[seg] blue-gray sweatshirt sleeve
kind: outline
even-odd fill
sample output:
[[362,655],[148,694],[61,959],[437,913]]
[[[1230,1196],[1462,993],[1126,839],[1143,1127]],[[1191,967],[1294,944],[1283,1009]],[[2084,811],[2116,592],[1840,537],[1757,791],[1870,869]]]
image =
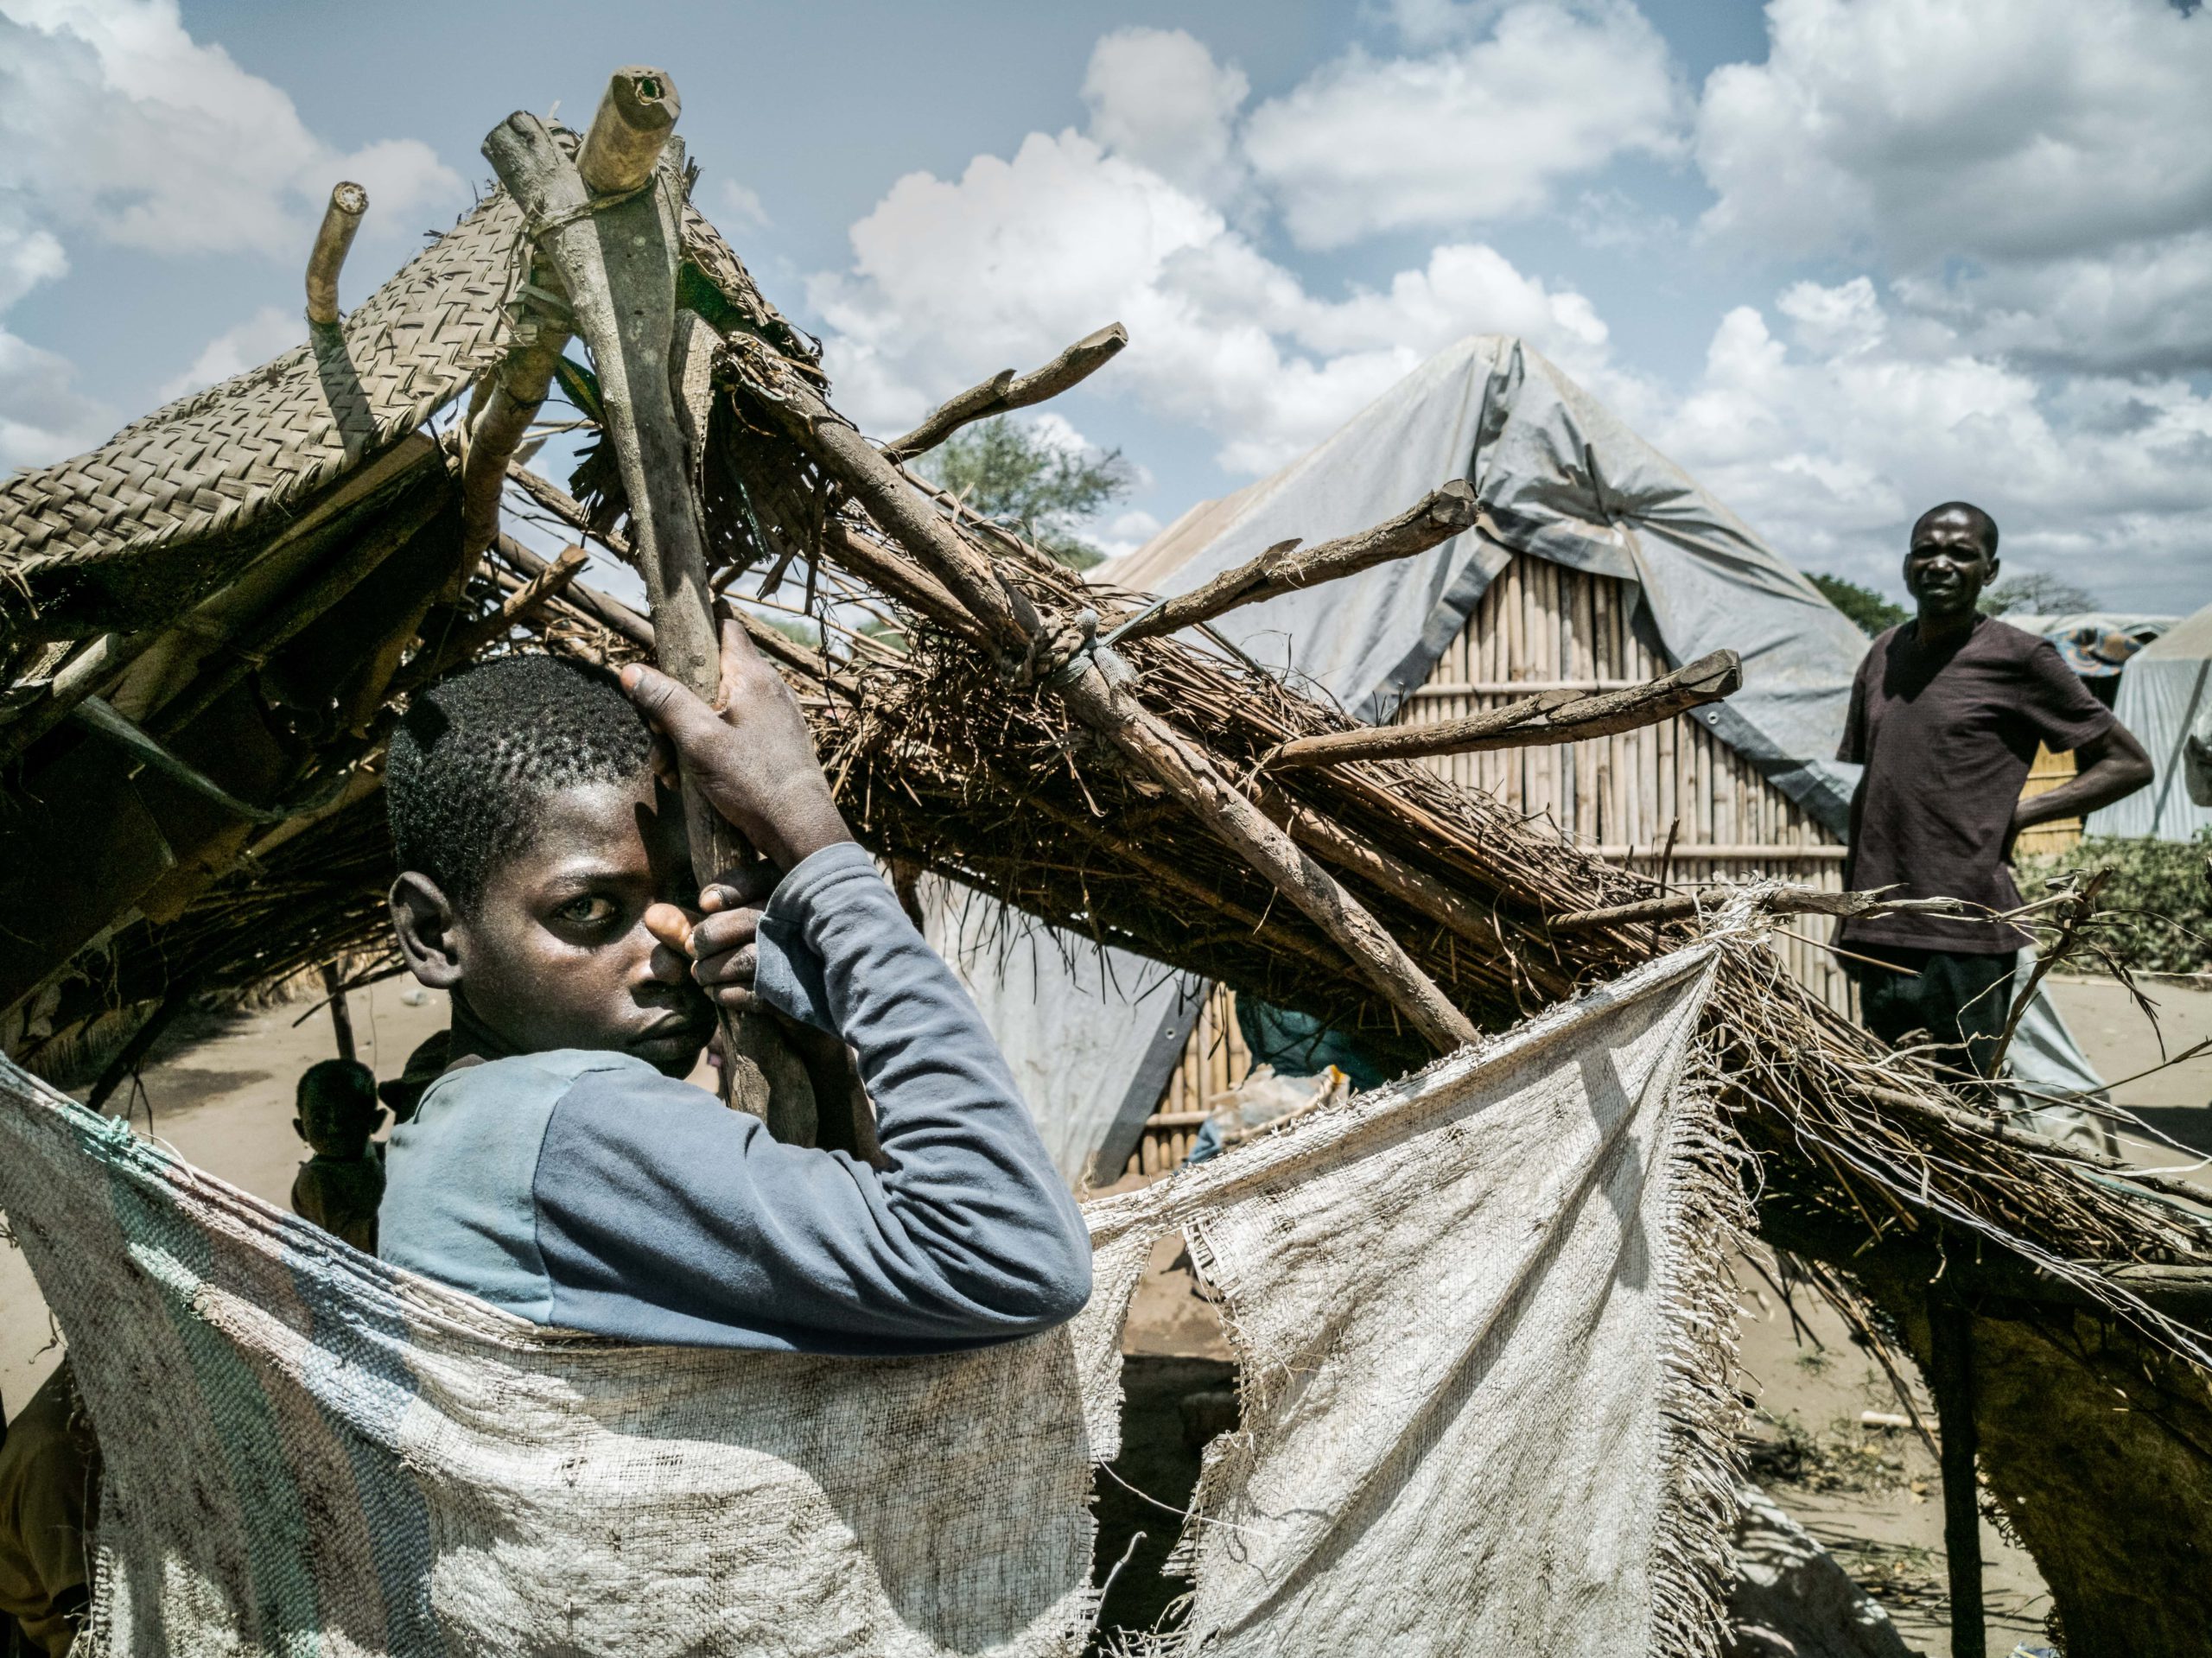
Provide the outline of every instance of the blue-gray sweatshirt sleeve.
[[728,1109],[702,1090],[632,1065],[585,1073],[563,1095],[549,1118],[533,1181],[538,1245],[553,1291],[550,1323],[635,1339],[861,1354],[944,1350],[1031,1334],[1073,1317],[1090,1294],[1090,1247],[1080,1210],[1058,1178],[988,1026],[950,970],[917,932],[864,852],[850,842],[817,851],[779,883],[760,924],[759,994],[772,1007],[837,1031],[853,1048],[876,1110],[885,1166],[880,1172],[844,1154],[779,1145],[754,1117]]

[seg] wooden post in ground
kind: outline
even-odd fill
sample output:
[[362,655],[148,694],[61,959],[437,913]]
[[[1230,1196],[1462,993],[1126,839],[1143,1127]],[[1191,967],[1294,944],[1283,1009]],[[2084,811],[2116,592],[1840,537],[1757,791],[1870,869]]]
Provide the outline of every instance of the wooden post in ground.
[[357,1058],[356,1043],[342,974],[336,962],[328,962],[322,964],[320,970],[330,1011],[338,1056],[340,1059],[351,1061]]
[[[582,147],[579,168],[538,118],[519,111],[487,135],[483,152],[534,228],[535,251],[562,283],[573,327],[591,350],[601,387],[606,425],[631,511],[632,543],[648,588],[657,658],[663,671],[710,701],[721,683],[721,646],[708,585],[702,510],[691,482],[687,448],[675,413],[670,376],[681,240],[681,174],[661,159],[681,104],[671,79],[659,70],[632,67],[616,72]],[[732,1103],[764,1118],[778,1139],[809,1145],[817,1140],[816,1097],[806,1068],[766,1015],[723,1016],[724,1081]],[[688,780],[684,790],[694,865],[702,880],[753,859],[752,850]]]
[[1944,1536],[1950,1606],[1951,1651],[1955,1658],[1982,1658],[1986,1650],[1976,1463],[1978,1436],[1974,1413],[1974,1388],[1971,1313],[1947,1298],[1931,1295],[1927,1302],[1931,1357],[1929,1377],[1940,1425],[1942,1492],[1944,1512]]

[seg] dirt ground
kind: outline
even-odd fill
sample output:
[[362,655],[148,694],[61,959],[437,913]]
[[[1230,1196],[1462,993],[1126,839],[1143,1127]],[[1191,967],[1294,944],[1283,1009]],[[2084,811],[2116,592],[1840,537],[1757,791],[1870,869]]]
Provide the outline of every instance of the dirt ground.
[[[1864,1424],[1863,1413],[1897,1413],[1892,1387],[1833,1312],[1801,1289],[1795,1317],[1748,1261],[1738,1268],[1745,1312],[1738,1355],[1745,1391],[1758,1401],[1751,1453],[1757,1477],[1889,1610],[1910,1643],[1927,1653],[1948,1652],[1940,1493],[1932,1458],[1911,1431]],[[1162,1613],[1176,1586],[1159,1577],[1206,1438],[1233,1423],[1233,1369],[1212,1315],[1166,1246],[1141,1289],[1127,1332],[1129,1452],[1099,1480],[1101,1528],[1115,1557],[1133,1549],[1107,1601],[1105,1624],[1146,1627]],[[130,1116],[194,1163],[275,1203],[284,1203],[303,1150],[290,1128],[294,1084],[305,1066],[334,1051],[328,1013],[305,1002],[181,1031],[156,1049]],[[2156,1036],[2122,989],[2107,981],[2069,981],[2056,983],[2053,993],[2089,1058],[2107,1077],[2126,1077],[2160,1061]],[[0,1396],[12,1415],[59,1356],[44,1306],[20,1254],[0,1246]],[[443,1000],[397,981],[356,993],[350,1002],[361,1057],[385,1080],[397,1076],[413,1046],[446,1025]],[[2040,1643],[2048,1598],[2030,1560],[1984,1521],[1991,1655]],[[2117,1097],[2173,1139],[2212,1152],[2212,1054],[2122,1085]],[[2152,985],[2169,1053],[2212,1036],[2212,990]],[[2182,1163],[2189,1154],[2130,1135],[2130,1149],[2148,1161]]]

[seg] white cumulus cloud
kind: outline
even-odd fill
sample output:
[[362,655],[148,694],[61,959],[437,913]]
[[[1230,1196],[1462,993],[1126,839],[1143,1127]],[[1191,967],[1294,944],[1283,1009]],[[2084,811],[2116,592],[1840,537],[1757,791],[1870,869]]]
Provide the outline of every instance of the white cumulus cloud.
[[[467,200],[463,181],[416,139],[389,138],[345,154],[309,130],[285,92],[243,69],[221,48],[193,40],[174,0],[0,0],[0,314],[38,284],[65,274],[73,249],[108,243],[160,255],[245,253],[303,263],[329,189],[342,178],[362,183],[372,199],[364,238],[412,240],[428,218],[443,218]],[[0,467],[50,462],[96,442],[111,425],[111,411],[74,390],[74,370],[66,359],[0,329]],[[219,337],[170,392],[245,368],[280,331],[266,311]],[[295,316],[283,344],[302,333]]]
[[1082,91],[1090,113],[1089,134],[1103,146],[1200,195],[1214,197],[1233,187],[1243,170],[1233,151],[1235,121],[1250,88],[1246,76],[1236,67],[1217,65],[1208,48],[1185,31],[1132,28],[1107,35],[1094,48]]
[[1781,335],[1757,308],[1732,309],[1716,328],[1698,386],[1653,422],[1649,435],[1802,569],[1835,572],[1896,592],[1906,530],[1916,514],[1941,500],[1964,497],[1986,507],[1999,523],[2007,564],[2050,573],[2111,597],[2186,611],[2202,601],[2202,549],[2212,542],[2212,403],[2179,377],[2039,376],[1973,350],[1917,319],[1893,316],[1870,278],[1831,286],[1796,283],[1775,305],[1788,327]]
[[258,366],[284,351],[306,340],[307,328],[302,314],[266,305],[245,321],[212,339],[188,368],[161,388],[158,396],[165,402],[218,383]]
[[304,257],[305,241],[331,186],[349,176],[370,190],[372,217],[414,234],[421,211],[466,199],[461,179],[418,140],[385,140],[346,156],[315,137],[283,91],[240,68],[222,48],[193,41],[173,0],[0,0],[0,183],[62,229],[162,251],[251,250]]
[[73,367],[66,358],[35,346],[0,326],[0,476],[22,467],[43,464],[92,447],[105,437],[115,424],[107,408],[75,390]]
[[[1524,333],[1575,371],[1603,367],[1607,331],[1584,296],[1522,273],[1486,245],[1450,243],[1383,286],[1322,295],[1266,254],[1207,198],[1090,134],[1028,135],[1011,158],[978,156],[956,181],[918,173],[902,178],[851,232],[852,266],[810,280],[809,298],[829,327],[828,357],[843,407],[874,430],[895,430],[948,395],[1006,366],[1027,367],[1109,320],[1127,324],[1132,344],[1093,384],[1123,390],[1154,413],[1217,435],[1220,462],[1236,472],[1265,472],[1313,445],[1436,349],[1468,333]],[[1102,42],[1090,85],[1114,86],[1142,53],[1179,62],[1185,84],[1216,92],[1225,83],[1189,61],[1189,37],[1122,35]],[[1098,130],[1135,134],[1141,148],[1157,130],[1108,98],[1094,108],[1123,110]]]
[[[1529,0],[1500,10],[1488,35],[1421,55],[1379,60],[1357,49],[1250,115],[1243,140],[1254,172],[1279,202],[1294,239],[1305,247],[1337,247],[1378,232],[1413,227],[1453,227],[1542,208],[1560,181],[1598,168],[1625,151],[1669,156],[1681,148],[1689,106],[1663,38],[1627,0],[1576,5]],[[1493,14],[1420,6],[1399,20],[1428,40]]]
[[1852,255],[1878,259],[1899,276],[1898,298],[1946,320],[1977,347],[2067,366],[2125,371],[2212,364],[2212,18],[2157,0],[1772,0],[1766,61],[1723,67],[1708,78],[1696,123],[1696,158],[1719,198],[1704,219],[1708,232],[1787,255]]

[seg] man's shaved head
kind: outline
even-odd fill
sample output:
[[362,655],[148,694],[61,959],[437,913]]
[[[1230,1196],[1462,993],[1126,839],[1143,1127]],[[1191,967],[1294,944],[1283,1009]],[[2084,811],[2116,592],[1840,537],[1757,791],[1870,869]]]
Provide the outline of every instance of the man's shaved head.
[[1998,553],[1999,530],[1993,518],[1982,509],[1969,503],[1955,500],[1939,505],[1925,512],[1915,522],[1910,538],[1912,544],[1919,542],[1925,529],[1936,520],[1949,518],[1962,518],[1971,525],[1985,556],[1994,560]]

